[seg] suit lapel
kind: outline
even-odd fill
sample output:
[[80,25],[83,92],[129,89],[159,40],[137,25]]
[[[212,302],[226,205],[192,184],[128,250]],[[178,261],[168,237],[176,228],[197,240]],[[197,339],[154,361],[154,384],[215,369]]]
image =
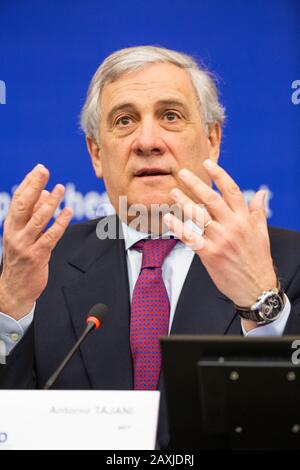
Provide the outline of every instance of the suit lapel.
[[202,263],[197,255],[195,255],[183,287],[177,306],[171,330],[171,334],[240,334],[240,321],[236,317],[234,307],[230,300],[218,291],[211,279]]
[[[74,328],[78,338],[83,330],[87,313],[93,305],[100,302],[106,304],[109,308],[109,312],[101,329],[91,333],[89,339],[80,347],[81,354],[92,388],[99,389],[131,389],[133,382],[132,362],[129,342],[130,322],[130,304],[128,278],[125,248],[123,239],[114,239],[98,240],[95,230],[85,242],[81,250],[68,262],[77,274],[74,280],[63,287],[63,291]],[[170,334],[240,334],[240,321],[236,319],[232,303],[216,289],[199,258],[195,255],[183,287],[177,306]]]
[[94,304],[103,303],[108,306],[109,311],[100,330],[92,332],[80,349],[82,357],[92,388],[97,389],[132,389],[132,367],[129,340],[129,324],[130,310],[128,280],[124,241],[120,239],[110,240],[112,239],[100,240],[96,237],[96,229],[75,257],[68,262],[80,273],[76,280],[63,288],[65,298],[76,334],[80,336],[83,330],[87,313]]

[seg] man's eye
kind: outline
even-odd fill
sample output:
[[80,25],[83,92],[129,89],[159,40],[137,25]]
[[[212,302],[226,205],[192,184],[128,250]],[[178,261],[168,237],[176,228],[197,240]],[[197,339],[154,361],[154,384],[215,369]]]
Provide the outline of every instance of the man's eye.
[[169,122],[177,121],[179,118],[180,120],[180,118],[177,113],[173,112],[168,112],[164,114],[164,118]]
[[128,116],[123,116],[119,118],[118,118],[115,123],[118,126],[127,126],[132,123],[132,118]]

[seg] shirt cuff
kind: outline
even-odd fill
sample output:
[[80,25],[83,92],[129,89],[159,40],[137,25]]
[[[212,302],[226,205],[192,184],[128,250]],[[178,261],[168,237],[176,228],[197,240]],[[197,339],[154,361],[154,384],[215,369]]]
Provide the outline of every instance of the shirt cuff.
[[23,337],[27,331],[31,324],[33,320],[36,303],[33,308],[27,315],[23,317],[18,321],[9,316],[4,313],[0,312],[0,354],[3,359],[3,356],[8,356]]
[[270,336],[277,337],[282,336],[287,322],[291,311],[291,305],[288,297],[284,294],[285,300],[285,305],[283,310],[279,318],[269,323],[255,328],[247,332],[244,328],[242,323],[242,329],[244,337],[251,337]]

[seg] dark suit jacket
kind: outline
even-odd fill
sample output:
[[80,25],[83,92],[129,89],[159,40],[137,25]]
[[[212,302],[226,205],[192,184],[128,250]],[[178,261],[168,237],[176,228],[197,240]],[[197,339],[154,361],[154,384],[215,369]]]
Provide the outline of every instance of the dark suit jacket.
[[[132,361],[129,342],[130,304],[126,257],[123,240],[99,240],[96,235],[96,221],[91,221],[70,227],[52,255],[48,286],[37,303],[33,325],[12,353],[6,366],[0,366],[0,388],[41,388],[72,346],[83,330],[87,313],[94,304],[101,302],[108,305],[109,312],[101,329],[92,333],[60,377],[54,388],[63,389],[111,389],[130,390],[133,386]],[[217,290],[198,257],[195,255],[180,296],[170,334],[241,334],[241,324],[235,313],[233,304]],[[273,259],[283,287],[292,304],[292,310],[285,333],[290,334],[300,333],[300,234],[273,228],[270,232]]]

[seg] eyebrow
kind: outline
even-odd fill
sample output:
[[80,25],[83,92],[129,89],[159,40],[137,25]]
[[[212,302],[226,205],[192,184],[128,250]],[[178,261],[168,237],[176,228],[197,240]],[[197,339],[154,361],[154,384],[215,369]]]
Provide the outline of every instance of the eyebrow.
[[181,101],[176,99],[164,99],[166,100],[161,100],[156,103],[160,106],[166,106],[173,107],[171,106],[179,107],[183,109],[187,112],[188,112],[187,106]]
[[[181,101],[180,100],[172,99],[163,99],[165,100],[160,100],[156,103],[156,107],[166,106],[171,107],[175,106],[176,107],[180,107],[185,113],[189,114],[187,106]],[[107,122],[111,122],[111,121],[113,117],[117,112],[129,110],[136,109],[135,105],[129,102],[127,102],[116,105],[109,112],[107,118]]]
[[113,107],[108,114],[107,118],[107,122],[110,122],[115,114],[118,112],[128,110],[130,110],[134,108],[134,105],[131,103],[122,103],[124,104],[119,104]]

